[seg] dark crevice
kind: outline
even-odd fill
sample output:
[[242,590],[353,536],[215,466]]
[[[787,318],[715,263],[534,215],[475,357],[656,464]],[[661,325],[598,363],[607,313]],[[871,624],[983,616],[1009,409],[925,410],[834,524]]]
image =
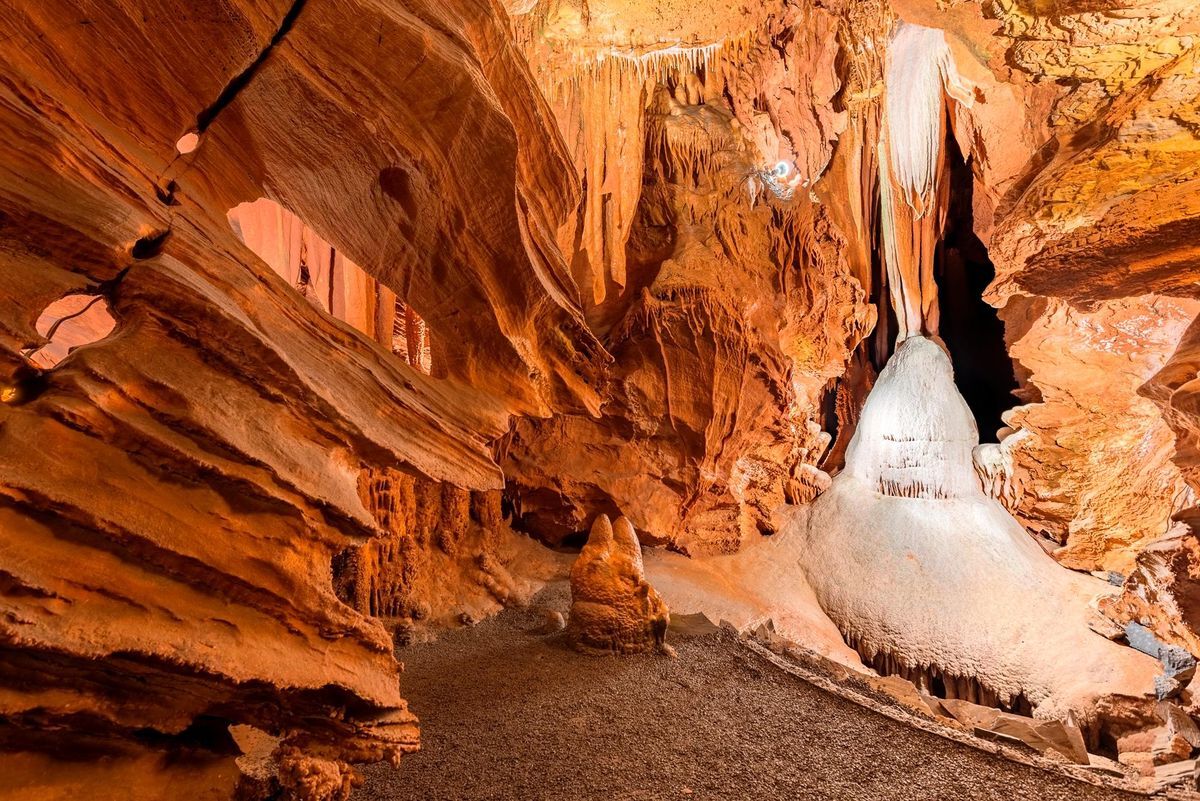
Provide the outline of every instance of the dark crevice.
[[176,181],[170,180],[165,186],[155,185],[155,193],[160,202],[167,206],[178,206],[182,204],[175,198],[175,193],[178,188]]
[[283,18],[278,29],[266,47],[259,54],[252,63],[228,83],[213,103],[201,111],[197,117],[196,133],[203,134],[224,109],[234,101],[239,93],[247,86],[271,52],[282,40],[292,28],[308,0],[296,0]]
[[380,172],[379,179],[381,188],[385,195],[397,201],[407,216],[411,218],[416,217],[419,205],[412,184],[412,179],[408,171],[402,167],[392,166],[384,169]]
[[840,379],[834,378],[827,383],[822,392],[820,403],[821,427],[824,432],[828,433],[831,443],[837,441],[839,421],[837,410],[837,402],[839,390]]
[[[870,267],[871,271],[869,302],[877,311],[877,320],[875,328],[871,335],[870,362],[876,372],[881,371],[890,358],[895,346],[894,338],[899,327],[898,321],[892,302],[883,250],[882,211],[880,192],[875,188],[873,221],[875,228],[872,234],[871,259]],[[887,176],[880,176],[879,180],[887,180]]]
[[21,364],[14,371],[9,384],[0,389],[0,402],[13,406],[18,406],[34,400],[44,393],[49,384],[47,372],[31,364]]
[[973,215],[973,176],[970,164],[964,161],[953,136],[947,136],[950,161],[950,203],[944,236],[938,248],[935,269],[940,311],[939,333],[950,352],[956,384],[976,420],[981,442],[998,442],[997,431],[1004,425],[1000,416],[1015,404],[1014,391],[1018,388],[1012,360],[1007,351],[1004,325],[997,310],[984,301],[983,293],[995,277],[995,269],[986,248],[975,233]]
[[131,248],[131,254],[134,259],[141,260],[149,259],[159,254],[171,232],[169,228],[138,239]]

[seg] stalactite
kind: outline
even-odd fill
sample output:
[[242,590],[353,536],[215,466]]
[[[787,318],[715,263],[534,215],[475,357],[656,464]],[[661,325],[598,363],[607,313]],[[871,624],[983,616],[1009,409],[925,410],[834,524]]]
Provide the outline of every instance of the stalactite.
[[[682,87],[683,101],[694,105],[723,91],[713,76],[722,73],[718,62],[739,63],[760,32],[751,30],[704,45],[690,46],[679,44],[647,51],[609,49],[574,56],[565,64],[546,59],[532,43],[545,18],[546,7],[539,3],[520,24],[518,36],[534,54],[529,57],[546,97],[552,102],[566,140],[573,145],[584,188],[583,212],[560,230],[558,240],[565,253],[581,252],[582,256],[575,264],[575,277],[581,287],[590,287],[593,303],[603,303],[612,285],[622,291],[627,282],[625,248],[640,197],[647,107],[656,85],[672,82]],[[698,173],[708,170],[707,153],[698,151],[690,162]]]
[[881,219],[889,284],[899,327],[897,341],[913,335],[934,335],[938,329],[937,289],[933,272],[936,245],[940,238],[948,208],[949,190],[947,175],[947,96],[969,106],[971,94],[958,76],[943,31],[900,22],[890,44],[885,73],[885,107],[882,136],[878,145],[883,174],[880,181]]
[[594,302],[601,303],[607,295],[609,280],[620,289],[626,284],[625,245],[633,221],[640,192],[645,106],[649,96],[648,80],[610,60],[597,65],[594,71],[572,74],[570,80],[555,87],[549,95],[556,100],[560,127],[574,148],[584,187],[583,209],[577,224],[573,219],[558,238],[566,253],[575,252],[577,240],[584,264],[576,264],[576,280],[582,287],[590,286]]
[[866,664],[883,676],[898,676],[914,684],[918,690],[934,697],[963,700],[1017,714],[1031,716],[1034,706],[1022,692],[1005,693],[988,685],[985,680],[975,676],[955,674],[936,664],[914,662],[900,654],[871,648],[852,632],[846,632],[844,637],[848,645],[857,651]]
[[[691,188],[696,188],[710,184],[713,175],[723,164],[720,156],[721,152],[737,150],[741,143],[729,133],[728,128],[711,124],[712,119],[688,114],[686,106],[675,99],[664,89],[659,89],[646,124],[646,159],[659,183],[679,184]],[[710,113],[722,116],[721,121],[728,118],[728,113],[721,110]]]

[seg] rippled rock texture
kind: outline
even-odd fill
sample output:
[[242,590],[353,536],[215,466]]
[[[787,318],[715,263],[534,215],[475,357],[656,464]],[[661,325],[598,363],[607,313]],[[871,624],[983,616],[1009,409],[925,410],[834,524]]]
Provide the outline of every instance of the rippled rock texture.
[[[352,762],[394,759],[418,746],[417,720],[405,709],[393,644],[521,602],[566,560],[536,542],[578,548],[596,515],[625,516],[622,536],[675,552],[654,557],[674,598],[717,598],[745,619],[770,617],[821,652],[856,665],[834,622],[860,647],[884,612],[840,607],[829,588],[854,545],[834,543],[779,609],[769,609],[775,564],[800,572],[800,536],[769,540],[813,503],[858,514],[857,497],[837,504],[854,469],[850,446],[877,375],[907,334],[945,338],[968,414],[985,439],[958,480],[1019,556],[995,566],[1074,599],[1060,619],[1033,609],[1047,643],[1082,639],[1103,665],[1069,677],[1033,658],[971,655],[974,641],[902,626],[866,649],[905,665],[942,665],[966,686],[1083,715],[1105,668],[1127,679],[1129,654],[1076,624],[1112,631],[1137,622],[1167,644],[1196,652],[1200,327],[1196,233],[1200,210],[1200,12],[1191,0],[1093,2],[772,0],[747,5],[669,0],[272,0],[0,3],[0,561],[0,771],[28,796],[65,797],[73,783],[110,788],[116,798],[285,791],[295,798],[341,798],[353,783]],[[278,777],[242,778],[230,724],[258,728]],[[723,570],[756,587],[694,591]],[[869,501],[925,503],[866,485]],[[108,757],[63,766],[60,748]],[[952,568],[956,538],[927,562]]]
[[[504,13],[487,3],[102,3],[0,4],[4,69],[0,126],[11,147],[1,166],[0,362],[5,404],[0,411],[0,647],[5,785],[28,794],[55,797],[79,781],[128,797],[160,797],[174,783],[230,790],[237,778],[227,723],[251,724],[282,738],[280,758],[295,796],[334,797],[348,787],[348,762],[396,758],[418,746],[417,722],[403,703],[389,631],[336,597],[330,565],[340,554],[390,536],[371,489],[384,472],[454,485],[456,492],[498,490],[503,478],[486,445],[506,429],[508,412],[594,408],[603,350],[588,332],[551,234],[576,197],[567,154],[548,126],[526,66],[507,43]],[[414,306],[441,338],[445,379],[427,378],[369,335],[323,312],[245,246],[225,218],[229,209],[266,195],[336,244],[337,251]],[[38,321],[61,298],[97,297],[116,326],[77,326],[89,344],[68,354],[46,350],[62,342]],[[109,757],[60,771],[52,765],[63,747]]]

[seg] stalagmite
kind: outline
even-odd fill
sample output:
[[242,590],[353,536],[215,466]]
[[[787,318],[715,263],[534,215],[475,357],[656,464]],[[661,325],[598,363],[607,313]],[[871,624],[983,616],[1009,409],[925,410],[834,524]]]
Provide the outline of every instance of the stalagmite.
[[572,600],[567,635],[580,650],[625,653],[642,652],[663,644],[670,617],[667,608],[658,594],[645,579],[641,548],[631,523],[624,517],[618,518],[615,525],[603,514],[596,518],[586,545],[571,568],[571,590]]
[[973,418],[954,385],[949,357],[937,343],[921,336],[902,341],[869,395],[847,454],[846,468],[814,505],[800,562],[823,608],[866,659],[885,652],[908,666],[936,669],[955,680],[946,684],[949,696],[971,700],[994,693],[1005,705],[1022,696],[1029,699],[1039,717],[1065,717],[1070,711],[1087,721],[1097,698],[1110,692],[1138,696],[1150,691],[1157,664],[1094,633],[1087,626],[1089,599],[1109,589],[1102,581],[1067,571],[1048,557],[999,503],[983,494],[972,465],[972,450],[979,440]]
[[[211,2],[0,0],[0,619],[0,801],[218,799],[518,798],[541,786],[564,797],[788,796],[894,798],[896,777],[928,768],[945,787],[909,787],[916,797],[1075,797],[1036,789],[1049,776],[830,700],[782,670],[863,702],[885,691],[911,711],[972,732],[1016,736],[1096,769],[1086,744],[1148,774],[1200,747],[1200,400],[1200,3],[1194,1],[775,0],[747,3],[664,0],[223,0]],[[663,651],[670,607],[681,660],[591,658],[570,650]],[[368,769],[361,794],[354,764],[396,760],[421,746],[418,712],[430,736],[402,773]],[[844,737],[801,737],[782,760],[773,736],[807,728]],[[1028,784],[996,788],[986,768]]]

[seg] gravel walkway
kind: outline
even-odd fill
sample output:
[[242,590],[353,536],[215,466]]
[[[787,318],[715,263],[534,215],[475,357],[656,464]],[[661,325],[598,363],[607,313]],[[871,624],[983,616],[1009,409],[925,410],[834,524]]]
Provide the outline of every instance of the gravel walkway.
[[[536,614],[511,610],[476,627],[449,633],[435,643],[411,646],[399,652],[406,665],[402,689],[422,723],[422,751],[403,760],[400,770],[375,765],[364,770],[366,781],[351,801],[414,800],[478,801],[698,799],[866,799],[1094,800],[1142,798],[1077,782],[1065,776],[1012,762],[898,723],[791,676],[743,648],[723,632],[672,638],[679,657],[586,657],[570,650],[559,635],[543,636],[526,633],[542,621]],[[560,607],[565,601],[561,586],[538,600]]]

